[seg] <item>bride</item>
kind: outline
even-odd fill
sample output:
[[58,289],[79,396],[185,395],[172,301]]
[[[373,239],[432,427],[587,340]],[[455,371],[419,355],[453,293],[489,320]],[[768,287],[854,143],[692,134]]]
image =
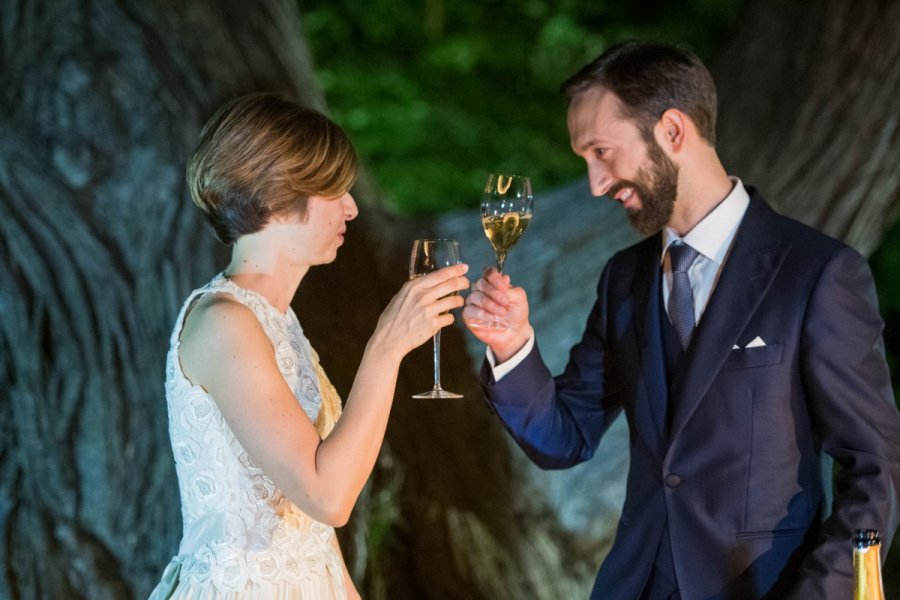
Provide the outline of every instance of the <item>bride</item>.
[[151,598],[218,599],[259,598],[286,599],[339,599],[359,597],[344,564],[333,528],[344,525],[374,465],[383,439],[402,357],[454,321],[448,310],[462,306],[462,297],[450,294],[468,287],[465,265],[451,266],[405,283],[384,310],[367,345],[344,410],[289,304],[309,267],[332,262],[358,209],[349,191],[357,176],[356,154],[343,131],[323,115],[269,94],[254,94],[227,102],[207,123],[187,168],[191,195],[219,240],[232,248],[232,259],[224,271],[188,296],[174,326],[167,360],[166,387],[170,433],[182,504],[184,538]]

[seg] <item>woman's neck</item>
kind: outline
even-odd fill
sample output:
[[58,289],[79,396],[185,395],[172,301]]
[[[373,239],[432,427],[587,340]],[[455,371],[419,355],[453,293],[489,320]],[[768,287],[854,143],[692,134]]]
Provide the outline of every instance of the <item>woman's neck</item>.
[[264,239],[255,238],[252,234],[238,239],[233,249],[231,261],[224,272],[225,276],[241,287],[258,293],[265,297],[269,303],[281,312],[286,312],[302,279],[308,270],[308,265],[293,264],[274,246],[266,244]]

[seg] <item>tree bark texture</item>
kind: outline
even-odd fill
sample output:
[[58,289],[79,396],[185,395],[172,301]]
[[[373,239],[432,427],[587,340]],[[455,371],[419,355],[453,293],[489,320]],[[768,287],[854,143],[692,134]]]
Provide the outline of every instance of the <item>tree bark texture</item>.
[[179,501],[168,437],[162,380],[170,327],[186,292],[208,280],[223,260],[185,191],[184,164],[203,122],[224,99],[259,88],[279,91],[321,107],[292,2],[117,2],[98,0],[79,2],[4,0],[0,5],[0,206],[0,309],[2,313],[0,360],[0,449],[0,559],[0,598],[125,598],[146,596],[180,537]]
[[[179,498],[168,438],[163,386],[164,359],[172,323],[186,293],[207,281],[226,262],[187,196],[183,168],[203,122],[222,101],[245,92],[270,89],[323,109],[295,6],[290,0],[160,2],[85,0],[79,3],[0,1],[0,368],[0,598],[145,598],[180,540]],[[613,535],[627,467],[627,430],[617,423],[594,461],[565,473],[545,474],[531,468],[481,401],[475,370],[483,349],[456,326],[442,336],[445,386],[467,396],[459,402],[414,401],[408,396],[431,385],[430,344],[404,360],[385,449],[342,539],[350,567],[366,598],[584,598]],[[898,3],[815,2],[800,13],[763,0],[749,4],[742,28],[721,64],[722,148],[730,168],[792,214],[870,249],[896,215],[897,155],[898,42],[886,33]],[[335,264],[310,271],[293,305],[338,390],[346,397],[365,344],[381,309],[406,277],[409,244],[431,232],[457,235],[473,274],[492,259],[474,213],[451,215],[435,222],[393,220],[378,208],[378,189],[364,177],[356,191],[363,213],[350,227],[347,243]],[[555,371],[561,369],[569,345],[579,336],[600,268],[614,250],[635,240],[617,207],[589,198],[583,182],[538,198],[537,219],[510,257],[509,272],[528,288],[541,346]]]
[[864,254],[871,255],[900,213],[900,2],[893,0],[862,2],[823,0],[802,3],[757,0],[748,3],[734,38],[718,62],[715,74],[720,92],[720,147],[727,167],[761,189],[763,195],[784,212],[854,246]]

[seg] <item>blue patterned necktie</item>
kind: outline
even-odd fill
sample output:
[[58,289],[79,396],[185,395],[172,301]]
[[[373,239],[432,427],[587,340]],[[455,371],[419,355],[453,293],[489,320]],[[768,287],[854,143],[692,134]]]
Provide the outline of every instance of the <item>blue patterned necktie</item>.
[[691,286],[687,271],[699,253],[697,250],[683,243],[676,243],[669,246],[668,250],[670,257],[673,277],[672,286],[668,301],[667,310],[671,322],[681,343],[682,349],[686,351],[690,343],[695,325],[693,301]]

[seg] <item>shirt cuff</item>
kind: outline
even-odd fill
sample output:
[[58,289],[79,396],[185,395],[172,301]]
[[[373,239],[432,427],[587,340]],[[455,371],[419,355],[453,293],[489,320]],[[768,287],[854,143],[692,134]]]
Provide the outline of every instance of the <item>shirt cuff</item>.
[[534,335],[531,335],[521,349],[506,361],[497,366],[496,362],[496,358],[490,347],[486,347],[486,358],[491,368],[494,382],[499,382],[501,378],[510,372],[524,360],[533,349],[535,342]]

